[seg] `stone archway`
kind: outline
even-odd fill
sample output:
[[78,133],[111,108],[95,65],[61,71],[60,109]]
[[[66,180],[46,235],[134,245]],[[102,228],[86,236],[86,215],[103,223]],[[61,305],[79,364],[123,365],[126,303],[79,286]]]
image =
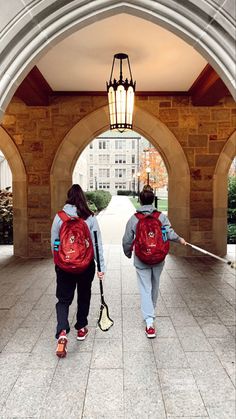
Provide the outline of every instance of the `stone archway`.
[[[187,239],[189,235],[189,222],[190,224],[189,211],[190,177],[189,168],[184,152],[175,137],[167,127],[159,120],[145,111],[136,107],[134,113],[134,131],[138,132],[150,141],[160,152],[167,168],[169,179],[169,216],[176,231]],[[55,157],[51,170],[51,203],[52,217],[60,209],[64,202],[67,191],[71,184],[72,180],[72,175],[75,164],[81,152],[96,136],[105,131],[109,130],[109,117],[107,107],[102,107],[85,117],[74,126],[65,137],[60,146]],[[179,254],[183,254],[187,251],[181,246],[175,246],[175,252]]]
[[213,192],[214,196],[213,205],[213,244],[215,252],[219,255],[224,256],[227,252],[227,220],[228,198],[227,184],[228,176],[229,169],[233,159],[236,154],[236,130],[230,137],[224,147],[219,157],[216,167],[213,180]]
[[134,0],[130,1],[110,0],[81,2],[80,0],[69,1],[65,0],[51,2],[33,1],[28,0],[26,7],[24,2],[8,7],[7,14],[1,17],[5,27],[2,31],[0,95],[0,118],[19,84],[42,55],[50,48],[74,32],[98,20],[121,13],[131,14],[153,22],[171,31],[186,41],[201,53],[215,69],[230,90],[233,96],[235,95],[234,30],[234,20],[230,6],[223,4],[223,6],[209,0],[201,0],[197,2],[183,2],[179,4],[178,0],[167,0],[164,6],[163,2],[155,2],[151,0]]
[[13,141],[7,132],[0,126],[0,136],[1,150],[4,154],[7,160],[12,172],[13,186],[12,184],[13,196],[13,209],[14,213],[13,222],[14,246],[14,256],[28,257],[28,230],[27,207],[27,178],[25,168],[18,150]]

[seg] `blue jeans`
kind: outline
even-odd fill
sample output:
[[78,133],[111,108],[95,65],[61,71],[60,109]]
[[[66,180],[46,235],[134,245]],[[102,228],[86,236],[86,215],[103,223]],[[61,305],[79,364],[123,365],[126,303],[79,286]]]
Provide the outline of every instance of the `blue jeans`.
[[143,318],[146,322],[147,327],[150,327],[152,325],[155,318],[155,309],[157,301],[159,289],[160,278],[164,265],[164,261],[159,264],[144,269],[140,269],[136,267],[137,278],[140,291],[141,303],[141,309]]

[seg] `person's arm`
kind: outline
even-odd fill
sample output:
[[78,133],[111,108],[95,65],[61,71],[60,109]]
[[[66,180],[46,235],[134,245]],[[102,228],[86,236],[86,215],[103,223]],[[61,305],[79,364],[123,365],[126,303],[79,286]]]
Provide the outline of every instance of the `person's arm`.
[[134,237],[133,221],[132,216],[127,223],[125,231],[122,241],[123,250],[125,255],[129,258],[133,257],[132,256],[132,249]]
[[181,237],[176,233],[172,227],[170,222],[168,218],[165,214],[161,213],[160,217],[159,218],[161,222],[163,227],[165,227],[167,236],[167,239],[171,241],[177,242],[181,244],[186,245],[186,243],[185,239]]
[[92,223],[91,234],[94,248],[94,252],[96,263],[97,261],[96,250],[95,246],[94,233],[95,230],[97,232],[98,248],[100,264],[100,271],[97,271],[97,276],[101,279],[103,278],[105,270],[105,263],[104,259],[103,250],[102,240],[100,228],[97,220],[95,216],[93,216],[92,219]]

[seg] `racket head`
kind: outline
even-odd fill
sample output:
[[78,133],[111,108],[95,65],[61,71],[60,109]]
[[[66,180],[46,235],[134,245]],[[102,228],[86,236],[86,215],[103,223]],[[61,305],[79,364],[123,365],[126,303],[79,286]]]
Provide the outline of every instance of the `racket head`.
[[105,302],[104,304],[102,304],[100,308],[100,312],[99,316],[98,323],[99,328],[103,331],[108,331],[110,328],[114,323],[114,322],[109,316],[109,312],[108,307]]

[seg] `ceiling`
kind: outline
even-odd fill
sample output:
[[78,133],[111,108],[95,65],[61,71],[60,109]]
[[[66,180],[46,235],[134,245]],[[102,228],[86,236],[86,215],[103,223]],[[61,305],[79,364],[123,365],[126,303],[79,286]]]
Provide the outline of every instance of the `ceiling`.
[[54,92],[55,91],[106,91],[106,83],[110,76],[113,55],[120,52],[128,54],[130,61],[133,78],[136,82],[136,91],[188,91],[207,64],[207,62],[194,48],[172,33],[153,23],[127,14],[119,14],[91,24],[68,37],[50,50],[36,65]]

